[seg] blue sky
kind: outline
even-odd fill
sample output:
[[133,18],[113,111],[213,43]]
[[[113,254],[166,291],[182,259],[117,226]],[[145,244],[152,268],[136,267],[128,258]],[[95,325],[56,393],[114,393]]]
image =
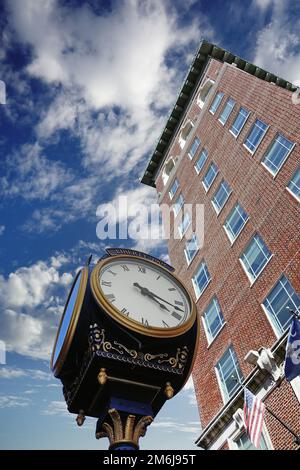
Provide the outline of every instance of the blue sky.
[[[0,105],[0,338],[7,345],[7,365],[0,365],[0,446],[4,449],[99,449],[108,447],[106,441],[97,442],[94,438],[94,420],[88,419],[85,426],[79,429],[75,424],[74,417],[66,412],[60,385],[49,372],[49,358],[56,330],[70,284],[76,272],[90,253],[100,257],[105,246],[126,246],[140,249],[165,258],[168,253],[164,244],[139,240],[101,241],[96,237],[97,206],[110,202],[115,203],[119,195],[127,195],[132,202],[155,202],[155,191],[140,184],[139,179],[175,99],[201,38],[205,38],[283,77],[300,85],[300,2],[284,0],[252,0],[120,1],[9,0],[1,2],[0,31],[0,79],[6,83],[6,105]],[[145,439],[141,441],[142,448],[193,449],[200,430],[198,413],[191,380],[180,395],[169,402],[151,426]]]

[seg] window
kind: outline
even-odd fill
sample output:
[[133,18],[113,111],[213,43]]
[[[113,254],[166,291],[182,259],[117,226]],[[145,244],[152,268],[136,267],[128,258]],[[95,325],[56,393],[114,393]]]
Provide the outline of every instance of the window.
[[224,93],[222,92],[218,92],[214,99],[212,104],[210,108],[210,111],[213,115],[216,112],[221,102],[224,95]]
[[168,180],[169,180],[170,174],[171,174],[174,167],[175,167],[175,163],[173,158],[171,156],[170,158],[166,163],[163,170],[162,177],[163,183],[165,186]]
[[208,306],[203,316],[205,323],[205,328],[209,344],[211,343],[221,329],[225,322],[218,302],[216,298],[214,297]]
[[272,175],[276,175],[282,166],[287,157],[294,146],[294,144],[279,134],[275,139],[273,143],[261,163],[270,171]]
[[248,118],[250,114],[250,112],[246,110],[247,109],[241,107],[237,116],[235,120],[230,129],[230,132],[236,137],[238,137]]
[[195,165],[194,166],[195,169],[197,174],[199,174],[205,163],[207,159],[208,153],[206,149],[203,149],[200,154],[198,159]]
[[219,214],[224,206],[229,197],[231,193],[231,189],[227,182],[223,180],[222,181],[219,186],[213,197],[212,202],[214,208],[217,214]]
[[247,214],[239,203],[238,203],[231,212],[225,222],[224,227],[226,233],[232,244],[234,242],[242,230],[246,223],[248,219],[248,215]]
[[177,216],[181,209],[184,203],[184,199],[181,193],[176,200],[174,205],[173,208],[174,215]]
[[265,439],[264,439],[263,435],[261,435],[259,448],[257,448],[253,445],[248,436],[246,433],[243,433],[235,442],[237,446],[238,450],[268,450]]
[[186,259],[188,264],[192,263],[191,262],[194,258],[199,248],[197,237],[194,233],[190,240],[187,241],[186,244],[184,251]]
[[271,253],[259,235],[256,234],[252,239],[245,250],[242,254],[240,258],[241,263],[252,284],[256,280],[270,259],[272,255]]
[[211,278],[206,265],[204,261],[202,261],[195,274],[192,279],[192,281],[196,297],[199,298],[206,288],[211,279]]
[[300,166],[293,176],[288,185],[287,188],[296,198],[299,202],[300,200]]
[[191,160],[194,157],[200,144],[201,143],[199,138],[197,137],[196,137],[193,142],[188,153],[188,155],[190,158]]
[[218,169],[216,165],[212,162],[206,173],[202,182],[203,185],[206,191],[207,192],[211,186],[216,177],[218,173]]
[[185,213],[181,222],[178,227],[179,234],[181,238],[182,238],[184,234],[188,228],[191,222],[190,220],[190,216],[188,212],[186,213]]
[[200,92],[198,96],[197,101],[198,106],[202,109],[212,87],[214,83],[214,81],[209,79],[205,83],[201,88]]
[[283,275],[263,302],[263,307],[276,330],[280,336],[289,326],[292,319],[292,315],[289,311],[288,308],[294,311],[300,311],[300,296],[296,293],[288,279]]
[[169,196],[171,200],[172,200],[179,187],[179,183],[177,179],[178,178],[176,178],[173,183],[169,191]]
[[221,387],[222,394],[225,402],[229,400],[233,395],[240,385],[239,384],[243,379],[243,378],[236,355],[234,349],[231,347],[229,347],[224,354],[217,364],[216,367]]
[[192,122],[193,121],[188,120],[185,124],[181,130],[179,138],[179,144],[181,149],[183,149],[190,134],[194,126]]
[[226,103],[220,115],[219,120],[222,124],[223,125],[225,125],[235,105],[235,101],[233,99],[229,98]]
[[257,119],[251,129],[246,139],[245,138],[244,146],[251,152],[249,153],[254,153],[261,142],[268,128],[268,127],[265,123],[258,119]]

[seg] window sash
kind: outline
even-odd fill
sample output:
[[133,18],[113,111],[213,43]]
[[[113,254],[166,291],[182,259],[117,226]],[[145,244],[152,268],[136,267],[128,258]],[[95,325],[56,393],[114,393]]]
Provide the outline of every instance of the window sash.
[[227,182],[223,180],[220,185],[212,199],[213,206],[218,214],[219,214],[226,203],[232,191],[230,187]]
[[206,265],[203,261],[200,266],[197,270],[195,275],[193,276],[192,280],[196,296],[199,298],[202,294],[207,286],[211,278]]
[[205,175],[203,180],[203,184],[207,192],[209,188],[210,188],[218,173],[218,169],[216,165],[213,162],[208,169]]
[[262,161],[263,165],[275,176],[281,168],[283,164],[287,158],[294,145],[294,144],[279,134],[275,139],[266,154]]
[[225,125],[235,105],[235,101],[233,99],[229,98],[226,103],[220,115],[219,120],[223,125]]
[[178,227],[178,231],[181,239],[187,230],[191,222],[189,213],[188,212],[184,214],[182,221],[179,225]]
[[288,185],[288,189],[294,194],[296,198],[300,201],[300,167],[299,167],[293,176]]
[[173,211],[175,216],[177,216],[179,213],[184,203],[184,199],[181,193],[176,200],[173,207]]
[[263,122],[258,119],[257,119],[253,125],[248,135],[245,140],[244,144],[247,149],[252,153],[254,153],[261,142],[268,128],[268,126]]
[[256,280],[262,271],[272,255],[262,240],[258,235],[255,235],[249,244],[246,249],[242,254],[240,258],[245,269],[252,281]]
[[238,203],[225,221],[224,228],[231,242],[234,242],[241,232],[246,223],[248,219],[248,215],[247,214],[239,203]]
[[194,140],[193,144],[192,144],[188,153],[189,158],[192,160],[194,157],[201,143],[200,139],[197,136]]
[[177,179],[178,178],[176,178],[173,183],[169,191],[169,198],[172,200],[177,191],[177,190],[179,187],[179,183]]
[[203,167],[207,159],[208,153],[206,149],[203,149],[200,154],[198,159],[195,165],[194,166],[195,169],[197,174],[199,174]]
[[231,132],[236,138],[240,133],[250,114],[251,113],[244,108],[240,108],[239,112],[235,120],[230,129]]
[[232,379],[231,375],[236,375],[237,381],[242,381],[243,378],[236,355],[232,347],[229,347],[217,364],[217,369],[219,376],[223,392],[227,401],[232,396],[239,387],[239,383]]
[[194,258],[199,249],[199,247],[197,237],[194,233],[190,240],[187,241],[186,244],[184,251],[188,263],[189,265]]
[[263,302],[263,306],[268,314],[278,333],[281,334],[285,332],[290,324],[292,320],[293,316],[286,307],[288,306],[296,312],[300,310],[300,297],[294,289],[288,279],[283,275],[276,284]]
[[209,338],[208,338],[210,342],[215,338],[221,329],[224,323],[225,323],[223,315],[218,302],[216,298],[213,298],[209,305],[204,313],[204,317],[205,323]]
[[210,108],[210,111],[213,115],[216,112],[221,102],[224,95],[224,93],[222,92],[218,92],[216,95]]

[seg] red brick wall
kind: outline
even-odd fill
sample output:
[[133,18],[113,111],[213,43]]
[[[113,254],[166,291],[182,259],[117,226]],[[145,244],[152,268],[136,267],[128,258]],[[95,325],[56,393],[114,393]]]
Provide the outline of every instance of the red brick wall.
[[[242,360],[249,350],[271,345],[277,339],[260,305],[284,272],[295,289],[300,293],[299,266],[299,203],[287,192],[285,188],[300,162],[300,106],[292,105],[291,92],[265,82],[238,69],[212,61],[205,75],[214,79],[218,71],[226,69],[217,88],[226,94],[215,116],[207,110],[195,132],[201,141],[201,147],[208,149],[208,158],[199,176],[195,173],[194,162],[184,155],[176,174],[186,203],[205,204],[205,238],[204,245],[188,268],[184,254],[185,240],[170,240],[169,245],[170,260],[194,296],[191,279],[199,262],[204,258],[213,279],[197,303],[199,316],[213,296],[217,296],[227,324],[209,348],[203,328],[200,336],[199,349],[193,374],[197,398],[200,407],[202,423],[204,428],[223,405],[214,367],[228,346],[232,344],[238,356],[242,370],[245,377],[253,368]],[[252,287],[239,261],[239,256],[255,233],[258,232],[274,256]],[[297,144],[275,178],[259,162],[278,131]],[[223,228],[224,221],[238,200],[249,215],[249,220],[232,247]],[[255,154],[251,155],[242,144],[256,118],[260,118],[270,127]],[[218,217],[210,201],[223,177],[234,190]],[[236,116],[240,106],[246,107],[252,113],[237,140],[228,131]],[[213,160],[218,165],[220,172],[206,195],[201,182],[208,167]],[[228,97],[235,99],[237,103],[224,128],[218,120],[218,115]],[[187,112],[187,118],[193,118],[201,112],[195,101]],[[180,155],[180,149],[176,138],[167,155]],[[157,178],[157,191],[163,191],[161,177]],[[166,194],[160,202],[170,204],[169,198]],[[188,144],[184,150],[188,152]]]
[[[280,387],[276,388],[272,393],[265,401],[266,405],[296,433],[300,434],[300,426],[299,403],[290,385],[287,381],[283,381]],[[266,411],[265,416],[265,420],[274,449],[281,450],[295,450],[299,447],[295,444],[295,440],[292,434],[287,431],[279,422]]]

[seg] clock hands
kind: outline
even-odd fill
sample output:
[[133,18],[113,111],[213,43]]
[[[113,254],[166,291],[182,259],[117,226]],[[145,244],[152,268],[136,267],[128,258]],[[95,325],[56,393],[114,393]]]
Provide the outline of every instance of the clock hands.
[[[148,288],[140,286],[139,284],[135,282],[133,285],[141,290],[141,293],[150,297],[154,300],[156,298],[166,303],[171,306],[176,310],[183,312],[183,310],[176,306],[170,303],[164,299],[155,294],[148,289]],[[161,303],[160,306],[162,305]]]
[[163,309],[169,312],[169,310],[166,306],[162,304],[157,300],[154,297],[150,291],[146,288],[141,286],[137,283],[134,283],[133,285],[141,290],[142,295],[148,296],[150,298],[155,302]]

